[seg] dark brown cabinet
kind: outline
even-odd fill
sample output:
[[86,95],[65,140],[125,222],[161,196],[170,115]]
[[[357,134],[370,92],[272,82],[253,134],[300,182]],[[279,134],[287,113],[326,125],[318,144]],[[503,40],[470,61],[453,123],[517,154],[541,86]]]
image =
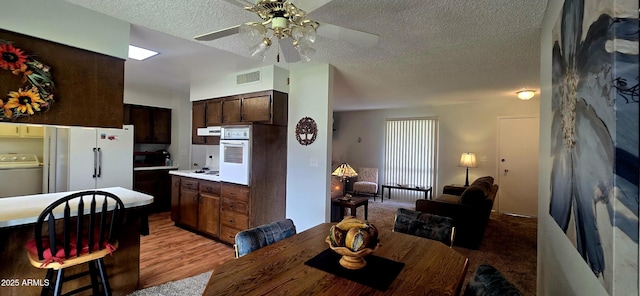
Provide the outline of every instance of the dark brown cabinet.
[[216,121],[221,120],[221,111],[222,106],[220,101],[207,100],[205,101],[197,101],[192,103],[192,144],[202,144],[215,145],[219,144],[220,137],[206,136],[197,136],[197,129],[209,126],[220,125],[220,123],[215,123]]
[[221,200],[222,200],[220,225],[221,223],[221,234],[220,239],[228,243],[233,244],[235,240],[235,236],[238,232],[249,228],[250,222],[249,215],[250,207],[249,188],[250,187],[226,183],[221,184]]
[[198,187],[198,181],[191,179],[181,179],[181,186],[179,204],[180,210],[179,223],[197,230],[198,222],[199,196]]
[[222,118],[223,123],[237,123],[241,122],[241,98],[237,97],[230,97],[228,98],[224,98],[222,102]]
[[242,122],[267,122],[271,120],[271,96],[267,95],[262,96],[242,98]]
[[181,182],[181,178],[177,176],[171,176],[171,220],[174,221],[179,221],[180,209],[179,205],[180,201],[180,194]]
[[125,104],[124,119],[124,123],[134,125],[134,139],[135,143],[167,144],[171,144],[171,109]]
[[220,183],[216,182],[183,177],[172,176],[172,207],[171,218],[175,223],[201,232],[215,238],[220,237]]
[[154,196],[154,200],[151,208],[151,212],[162,212],[169,211],[171,207],[170,184],[170,179],[169,170],[146,170],[142,171],[134,171],[134,179],[133,190],[141,192]]

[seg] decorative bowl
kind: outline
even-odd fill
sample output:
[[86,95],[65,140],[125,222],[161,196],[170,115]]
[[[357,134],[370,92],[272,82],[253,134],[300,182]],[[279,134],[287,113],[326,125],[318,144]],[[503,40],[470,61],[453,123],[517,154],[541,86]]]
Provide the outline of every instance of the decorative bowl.
[[331,249],[338,254],[343,256],[339,261],[340,265],[345,268],[353,270],[360,269],[366,266],[367,262],[363,258],[377,251],[380,245],[377,241],[375,248],[365,248],[356,252],[346,247],[335,247],[332,245],[329,237],[327,237],[325,241],[326,241]]

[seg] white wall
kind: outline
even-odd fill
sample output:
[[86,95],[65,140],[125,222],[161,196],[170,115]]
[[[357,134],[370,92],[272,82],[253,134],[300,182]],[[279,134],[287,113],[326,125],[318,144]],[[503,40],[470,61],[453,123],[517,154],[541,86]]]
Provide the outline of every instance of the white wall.
[[129,23],[61,0],[22,0],[18,1],[3,1],[0,11],[0,28],[88,50],[125,59],[127,58],[129,37]]
[[[299,232],[330,220],[330,184],[329,179],[330,175],[331,119],[331,114],[333,98],[333,66],[327,64],[290,72],[291,82],[289,96],[287,170],[287,185],[286,216],[293,220]],[[295,137],[295,129],[298,122],[302,117],[310,117],[316,122],[318,129],[318,134],[315,142],[307,146],[300,145]]]
[[[287,71],[274,65],[268,66],[230,74],[221,77],[213,72],[211,77],[203,76],[198,80],[192,80],[190,87],[190,97],[191,101],[195,101],[247,93],[268,90],[276,90],[281,92],[288,93],[289,89],[287,82],[288,75]],[[259,81],[247,83],[239,85],[236,84],[236,75],[255,72],[256,70],[261,72]]]
[[439,121],[439,141],[437,183],[434,191],[434,195],[441,191],[442,187],[447,184],[464,184],[466,172],[465,168],[458,167],[460,156],[462,152],[475,152],[478,159],[478,167],[469,169],[469,176],[470,182],[477,177],[488,175],[496,177],[498,164],[497,155],[497,124],[498,117],[509,116],[538,116],[539,112],[538,97],[528,101],[521,101],[515,98],[515,93],[514,98],[508,101],[446,105],[407,109],[394,109],[363,111],[335,112],[334,125],[336,129],[333,136],[332,159],[341,162],[346,161],[355,168],[362,167],[377,167],[381,170],[379,174],[380,182],[384,182],[382,170],[384,166],[384,140],[385,118],[438,117]]

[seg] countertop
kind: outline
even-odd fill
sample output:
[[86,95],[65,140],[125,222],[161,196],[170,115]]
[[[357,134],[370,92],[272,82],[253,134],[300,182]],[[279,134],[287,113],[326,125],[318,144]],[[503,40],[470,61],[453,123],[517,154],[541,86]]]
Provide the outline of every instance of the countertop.
[[[48,205],[63,197],[73,193],[83,191],[74,191],[42,194],[30,195],[14,197],[0,198],[0,228],[23,225],[36,222],[39,215]],[[142,206],[152,203],[154,198],[150,195],[119,187],[110,187],[108,188],[99,188],[98,190],[109,192],[118,196],[124,204],[125,208],[130,208]]]
[[220,180],[219,176],[210,174],[200,173],[193,173],[197,170],[193,169],[191,170],[175,170],[169,171],[170,174],[175,175],[205,180],[219,182]]
[[134,167],[134,171],[139,171],[158,170],[176,170],[180,167],[176,166],[145,166],[141,167]]

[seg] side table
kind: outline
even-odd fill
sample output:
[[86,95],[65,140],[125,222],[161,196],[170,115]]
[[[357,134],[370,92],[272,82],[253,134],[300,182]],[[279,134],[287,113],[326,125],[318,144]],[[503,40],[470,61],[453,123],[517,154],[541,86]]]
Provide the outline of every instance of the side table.
[[443,194],[447,194],[460,196],[468,187],[468,186],[453,184],[448,184],[450,185],[445,185],[443,189]]
[[345,208],[349,208],[351,215],[356,216],[356,209],[361,206],[364,206],[364,216],[365,220],[368,220],[368,197],[351,197],[350,200],[341,200],[340,198],[336,198],[332,199],[332,203],[338,205],[340,208],[340,216],[342,220],[345,214]]

